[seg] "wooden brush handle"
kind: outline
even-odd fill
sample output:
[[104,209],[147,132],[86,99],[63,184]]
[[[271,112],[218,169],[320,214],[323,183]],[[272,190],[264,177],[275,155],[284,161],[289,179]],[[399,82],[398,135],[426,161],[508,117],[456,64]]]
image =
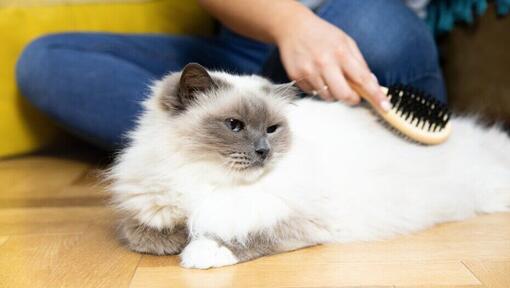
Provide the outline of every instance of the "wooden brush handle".
[[[360,87],[352,83],[349,83],[356,92],[359,95],[370,104],[373,108],[387,123],[400,132],[411,139],[420,143],[428,145],[434,145],[442,143],[447,140],[452,131],[450,122],[449,121],[442,130],[435,132],[422,129],[410,123],[399,116],[393,108],[387,112],[382,110],[379,104],[374,103],[371,97],[367,96]],[[381,86],[382,91],[386,96],[388,92],[388,88]]]
[[[366,101],[376,110],[378,114],[382,116],[388,112],[383,111],[379,104],[374,102],[372,98],[367,95],[366,94],[363,89],[362,89],[357,85],[351,81],[347,80],[351,88],[362,98]],[[382,91],[386,96],[389,89],[383,86],[380,86]]]

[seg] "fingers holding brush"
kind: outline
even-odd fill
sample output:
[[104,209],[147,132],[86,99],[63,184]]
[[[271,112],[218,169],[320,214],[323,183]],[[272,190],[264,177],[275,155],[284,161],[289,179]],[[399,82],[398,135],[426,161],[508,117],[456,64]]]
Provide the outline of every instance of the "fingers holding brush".
[[320,97],[321,98],[327,101],[333,101],[335,100],[331,95],[329,91],[329,87],[323,79],[319,74],[312,75],[314,76],[308,78],[313,88],[309,93],[314,96]]
[[324,77],[328,86],[332,96],[336,99],[340,101],[344,102],[350,105],[354,105],[359,103],[360,99],[356,92],[349,85],[346,80],[342,70],[335,65],[330,65],[324,69]]
[[362,62],[353,55],[353,57],[348,57],[342,60],[342,64],[347,78],[351,87],[359,94],[373,105],[382,110],[382,111],[386,111],[390,110],[391,106],[385,94],[383,93],[376,77],[369,69],[364,62]]
[[305,77],[301,77],[300,79],[294,80],[296,85],[303,91],[308,94],[313,96],[318,97],[326,101],[332,101],[336,100],[330,95],[329,88],[326,83],[319,74],[312,74]]

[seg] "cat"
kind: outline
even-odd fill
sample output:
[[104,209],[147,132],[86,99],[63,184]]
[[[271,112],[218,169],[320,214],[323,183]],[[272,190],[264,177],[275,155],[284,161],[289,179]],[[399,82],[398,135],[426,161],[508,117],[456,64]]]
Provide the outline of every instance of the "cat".
[[510,211],[510,140],[500,129],[479,127],[472,118],[455,117],[451,120],[454,131],[447,143],[435,146],[424,146],[408,142],[384,128],[373,113],[364,106],[353,107],[321,101],[311,98],[298,99],[290,85],[276,85],[259,76],[241,76],[208,70],[192,62],[180,72],[173,73],[154,83],[151,96],[143,103],[144,111],[138,120],[137,126],[129,135],[130,145],[122,151],[108,173],[113,205],[119,213],[119,235],[129,248],[135,251],[159,255],[180,254],[182,267],[203,269],[230,265],[268,255],[319,244],[377,240],[426,228],[438,223],[465,219],[477,214]]

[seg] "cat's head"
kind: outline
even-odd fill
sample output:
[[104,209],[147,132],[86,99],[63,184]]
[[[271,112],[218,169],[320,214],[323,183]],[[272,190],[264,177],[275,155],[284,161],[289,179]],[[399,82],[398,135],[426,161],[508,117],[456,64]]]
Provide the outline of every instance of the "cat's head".
[[209,72],[198,64],[192,63],[186,66],[182,72],[171,74],[160,82],[158,105],[168,116],[180,140],[182,152],[193,161],[205,161],[220,167],[227,174],[239,178],[252,178],[265,172],[282,156],[289,150],[291,143],[291,135],[285,114],[285,110],[295,92],[289,85],[275,85],[263,78],[256,76],[239,76],[221,72]]

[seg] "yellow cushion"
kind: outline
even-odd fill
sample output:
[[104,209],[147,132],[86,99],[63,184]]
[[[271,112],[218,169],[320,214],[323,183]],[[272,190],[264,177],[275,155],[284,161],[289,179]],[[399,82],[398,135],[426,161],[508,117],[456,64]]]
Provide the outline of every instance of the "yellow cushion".
[[[193,34],[209,34],[212,28],[212,21],[197,5],[194,1],[170,0],[158,0],[146,1],[134,0],[122,1],[116,0],[93,2],[81,0],[74,4],[57,4],[71,2],[67,0],[25,1],[13,0],[0,0],[0,48],[0,157],[33,151],[53,141],[61,133],[54,125],[21,98],[15,84],[15,63],[24,46],[37,37],[48,33],[70,31],[101,31],[139,33],[152,32],[156,33]],[[25,3],[21,7],[19,3]]]

